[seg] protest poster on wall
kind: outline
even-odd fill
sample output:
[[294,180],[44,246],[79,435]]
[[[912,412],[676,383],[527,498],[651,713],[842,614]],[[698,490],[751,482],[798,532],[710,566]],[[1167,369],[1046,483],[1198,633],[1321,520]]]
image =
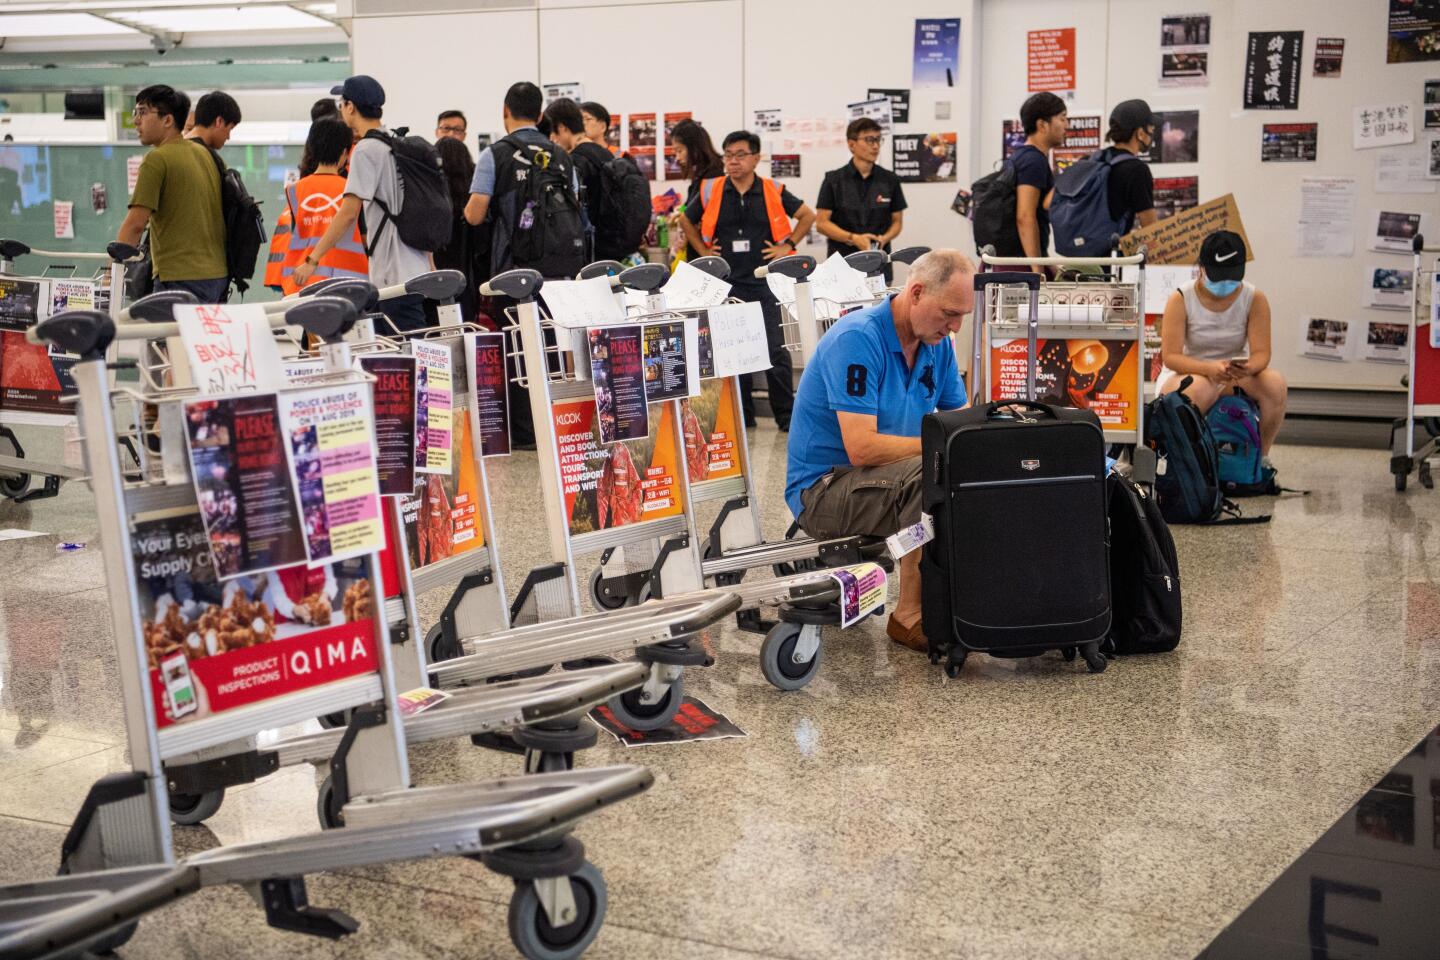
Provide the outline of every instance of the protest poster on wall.
[[956,181],[956,132],[940,133],[895,135],[892,139],[892,169],[901,182],[915,183]]
[[1264,124],[1262,130],[1261,162],[1315,162],[1318,155],[1318,125],[1314,123],[1295,123],[1291,124]]
[[1192,209],[1198,205],[1198,176],[1155,178],[1153,182],[1153,200],[1158,219],[1164,220],[1186,210]]
[[1337,361],[1344,361],[1349,358],[1350,321],[1313,317],[1303,319],[1301,354],[1309,358]]
[[1075,115],[1068,118],[1067,129],[1061,146],[1051,151],[1052,163],[1056,172],[1061,172],[1073,163],[1084,158],[1102,148],[1102,118],[1098,115]]
[[865,100],[870,101],[883,98],[889,100],[891,107],[890,111],[891,121],[895,124],[905,124],[909,122],[910,104],[910,90],[902,88],[868,88]]
[[1155,137],[1149,149],[1139,154],[1141,159],[1153,163],[1189,163],[1199,161],[1199,110],[1180,110],[1155,113],[1158,119]]
[[847,104],[847,114],[850,121],[868,118],[878,123],[883,133],[889,135],[893,128],[893,118],[890,98],[883,96]]
[[1249,32],[1246,54],[1243,88],[1243,109],[1298,109],[1300,66],[1303,50],[1303,31]]
[[1072,92],[1076,86],[1076,31],[1074,27],[1037,30],[1027,32],[1027,91],[1032,92]]
[[1344,38],[1328,38],[1320,37],[1316,41],[1313,71],[1313,75],[1318,78],[1340,78],[1342,71],[1345,42]]
[[961,23],[958,19],[915,20],[914,36],[912,86],[916,88],[939,88],[956,86],[958,78],[959,44]]
[[1408,101],[1384,104],[1363,106],[1354,108],[1353,143],[1355,150],[1411,143],[1416,139],[1411,105]]
[[1160,86],[1202,86],[1208,84],[1208,51],[1210,39],[1211,19],[1209,15],[1194,14],[1161,17],[1161,57]]
[[1387,63],[1396,63],[1440,60],[1440,10],[1435,4],[1410,0],[1389,0],[1389,16],[1387,36]]

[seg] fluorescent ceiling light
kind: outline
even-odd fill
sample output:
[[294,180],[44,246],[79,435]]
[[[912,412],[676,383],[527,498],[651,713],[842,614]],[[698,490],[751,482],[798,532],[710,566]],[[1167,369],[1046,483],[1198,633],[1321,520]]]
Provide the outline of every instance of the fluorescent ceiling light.
[[[10,38],[33,37],[57,37],[111,35],[139,36],[136,32],[123,26],[83,14],[27,14],[11,15],[0,16],[0,37]],[[0,4],[0,13],[4,13],[4,6]],[[313,18],[306,18],[313,23]]]
[[293,8],[279,6],[231,7],[219,8],[116,10],[110,12],[114,17],[156,29],[177,33],[228,31],[253,31],[334,28],[331,23]]

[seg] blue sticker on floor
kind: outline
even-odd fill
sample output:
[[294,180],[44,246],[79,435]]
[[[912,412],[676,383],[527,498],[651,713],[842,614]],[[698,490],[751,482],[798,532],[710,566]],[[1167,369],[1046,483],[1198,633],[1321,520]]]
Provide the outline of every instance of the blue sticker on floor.
[[725,716],[713,710],[697,698],[685,697],[679,710],[669,725],[655,730],[643,731],[631,729],[618,721],[606,704],[595,709],[593,716],[598,725],[626,747],[749,737],[746,733]]

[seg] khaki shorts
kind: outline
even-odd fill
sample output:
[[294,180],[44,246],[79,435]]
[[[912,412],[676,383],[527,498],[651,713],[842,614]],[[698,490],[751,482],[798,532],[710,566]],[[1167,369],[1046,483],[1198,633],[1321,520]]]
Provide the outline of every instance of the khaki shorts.
[[801,493],[802,511],[797,523],[808,535],[823,539],[847,536],[868,536],[887,537],[906,527],[919,522],[921,510],[921,458],[916,456],[885,465],[868,467],[837,467]]

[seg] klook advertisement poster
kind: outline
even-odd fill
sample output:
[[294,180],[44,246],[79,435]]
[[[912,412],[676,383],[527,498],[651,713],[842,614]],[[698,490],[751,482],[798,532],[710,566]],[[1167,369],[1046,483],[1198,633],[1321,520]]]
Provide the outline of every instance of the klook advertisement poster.
[[571,536],[680,515],[684,509],[678,471],[685,468],[674,440],[674,424],[671,404],[657,405],[649,409],[649,428],[644,438],[607,445],[601,442],[595,404],[585,399],[558,402],[553,408],[555,438],[560,465],[564,506]]
[[479,437],[482,457],[506,456],[511,453],[510,425],[504,339],[505,335],[501,333],[466,334],[466,351],[469,379],[472,386],[471,416],[473,434]]
[[224,579],[306,562],[306,543],[287,459],[277,394],[267,393],[187,400],[183,402],[187,444],[200,515],[208,537],[217,577]]
[[412,571],[484,546],[485,537],[478,472],[475,465],[474,448],[469,414],[462,410],[454,412],[455,453],[451,471],[445,474],[427,474],[421,478],[421,486],[414,496],[403,497],[400,502],[403,530]]
[[1298,109],[1301,61],[1303,50],[1303,31],[1281,31],[1277,32],[1250,32],[1248,37],[1243,88],[1243,109]]
[[373,385],[377,463],[381,496],[411,495],[415,487],[416,386],[417,360],[412,356],[394,355],[362,357],[359,362],[362,371],[376,378]]
[[279,397],[297,503],[304,526],[307,555],[311,563],[339,561],[379,551],[385,545],[381,517],[379,480],[376,467],[370,389],[368,383],[358,382],[284,393]]
[[357,559],[311,568],[304,564],[221,582],[216,576],[206,530],[195,507],[189,507],[136,518],[131,546],[137,578],[134,591],[139,605],[148,671],[160,727],[200,720],[235,708],[376,670],[375,614],[368,559]]
[[737,406],[733,378],[707,380],[702,385],[700,395],[681,400],[681,416],[686,448],[686,462],[689,479],[692,484],[742,475],[742,446],[739,442]]
[[[1038,342],[1036,392],[1038,401],[1093,410],[1107,429],[1135,430],[1140,405],[1138,357],[1132,340],[1063,339],[1045,339]],[[1025,396],[1026,387],[1028,344],[1025,339],[996,339],[991,346],[991,400]]]
[[1027,91],[1032,92],[1058,92],[1073,91],[1076,87],[1076,31],[1074,27],[1037,30],[1027,32]]
[[447,474],[452,469],[453,365],[452,351],[448,345],[412,340],[409,347],[417,362],[416,381],[416,425],[415,467],[418,473]]
[[959,45],[961,21],[957,19],[915,20],[912,86],[916,88],[940,88],[956,86],[958,75]]

